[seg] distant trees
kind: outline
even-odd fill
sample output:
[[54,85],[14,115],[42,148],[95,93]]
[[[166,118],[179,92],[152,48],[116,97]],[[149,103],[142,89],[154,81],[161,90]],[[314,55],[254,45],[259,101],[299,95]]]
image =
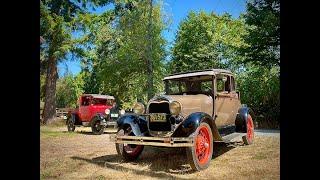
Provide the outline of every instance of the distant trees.
[[60,108],[68,107],[75,108],[77,104],[77,101],[80,96],[83,92],[84,84],[83,75],[84,74],[80,73],[75,76],[71,74],[67,74],[63,77],[58,79],[57,83],[56,92],[56,99],[57,107]]
[[242,37],[246,34],[245,24],[244,19],[232,19],[230,15],[226,14],[219,16],[213,13],[208,13],[201,11],[198,13],[194,12],[190,12],[184,21],[181,22],[177,33],[174,46],[172,50],[172,60],[170,63],[170,68],[172,72],[179,72],[189,70],[201,70],[205,68],[230,68],[234,62],[241,58],[240,56],[236,56],[237,48],[243,47],[247,46]]
[[247,11],[245,15],[244,15],[246,23],[252,27],[248,28],[248,33],[244,38],[246,43],[250,44],[250,46],[243,48],[239,51],[242,56],[245,56],[244,62],[250,62],[256,65],[263,66],[269,68],[280,65],[280,0],[254,0],[254,1],[247,3]]
[[101,92],[108,93],[116,96],[120,101],[124,108],[129,108],[138,99],[146,102],[148,89],[147,80],[147,73],[149,46],[149,40],[152,39],[152,52],[151,50],[153,73],[152,71],[154,89],[157,91],[161,91],[162,87],[162,78],[165,71],[164,65],[165,53],[165,41],[161,33],[166,26],[162,19],[161,4],[154,4],[152,12],[152,29],[148,35],[149,27],[149,4],[142,1],[135,1],[131,7],[131,9],[123,10],[121,16],[114,20],[112,27],[106,25],[100,26],[97,34],[97,38],[95,42],[97,59],[95,66],[100,70],[96,72],[101,84]]
[[280,0],[256,0],[247,3],[247,11],[244,16],[247,27],[248,34],[243,37],[244,40],[249,46],[238,49],[238,55],[244,57],[242,63],[244,63],[247,70],[237,78],[240,80],[239,85],[240,90],[243,91],[242,100],[253,108],[259,116],[257,120],[262,124],[269,127],[274,127],[280,124]]

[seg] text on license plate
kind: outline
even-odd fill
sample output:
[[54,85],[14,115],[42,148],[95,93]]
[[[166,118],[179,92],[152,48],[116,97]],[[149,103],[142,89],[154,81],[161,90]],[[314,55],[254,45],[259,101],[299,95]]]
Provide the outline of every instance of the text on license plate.
[[118,114],[111,114],[111,117],[118,117]]
[[164,113],[154,113],[150,114],[150,122],[166,122],[166,114]]

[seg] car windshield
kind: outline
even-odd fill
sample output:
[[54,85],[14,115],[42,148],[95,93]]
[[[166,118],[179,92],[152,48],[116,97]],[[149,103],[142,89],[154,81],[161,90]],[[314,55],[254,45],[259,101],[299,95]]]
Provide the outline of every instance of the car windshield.
[[91,104],[98,105],[107,105],[107,99],[101,99],[95,98],[94,100],[93,98],[93,103]]
[[212,95],[212,79],[210,78],[201,78],[197,79],[193,78],[186,78],[184,79],[179,79],[167,80],[165,81],[166,87],[166,94],[171,95],[194,94],[201,94]]

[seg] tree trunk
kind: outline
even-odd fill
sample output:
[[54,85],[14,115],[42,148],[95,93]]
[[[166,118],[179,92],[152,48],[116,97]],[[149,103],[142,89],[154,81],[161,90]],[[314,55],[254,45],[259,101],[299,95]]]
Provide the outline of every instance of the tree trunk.
[[57,70],[57,63],[56,59],[51,57],[48,61],[48,66],[46,80],[45,103],[43,113],[43,120],[45,124],[49,124],[56,119],[56,82],[58,77]]
[[148,34],[148,38],[149,46],[147,54],[148,54],[147,65],[147,82],[148,96],[148,100],[150,100],[153,96],[154,92],[153,83],[153,68],[152,51],[152,7],[152,0],[149,0],[150,7],[149,14]]

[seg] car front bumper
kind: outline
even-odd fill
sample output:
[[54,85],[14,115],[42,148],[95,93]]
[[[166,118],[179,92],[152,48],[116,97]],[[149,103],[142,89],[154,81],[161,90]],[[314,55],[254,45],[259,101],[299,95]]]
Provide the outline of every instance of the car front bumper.
[[170,147],[189,147],[194,146],[193,143],[193,138],[191,137],[155,137],[135,136],[123,136],[117,135],[113,134],[115,135],[110,135],[110,141],[117,143],[123,144],[127,144],[144,145],[151,146]]

